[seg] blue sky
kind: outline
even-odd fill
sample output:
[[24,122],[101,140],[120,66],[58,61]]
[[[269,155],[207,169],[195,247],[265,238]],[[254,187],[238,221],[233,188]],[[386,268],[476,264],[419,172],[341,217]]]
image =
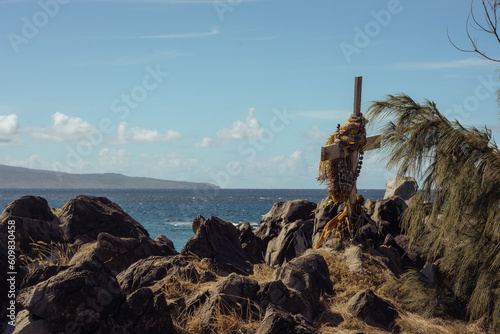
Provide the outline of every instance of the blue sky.
[[[362,112],[373,101],[382,99],[388,94],[403,92],[420,101],[426,98],[436,102],[443,113],[468,125],[488,126],[499,139],[500,124],[495,92],[500,86],[495,64],[455,49],[448,40],[447,29],[455,44],[469,48],[464,26],[470,9],[470,1],[392,0],[387,1],[269,0],[163,0],[96,1],[57,0],[23,1],[7,0],[0,3],[0,164],[77,173],[117,172],[127,175],[215,183],[224,188],[321,188],[316,179],[321,147],[339,123],[343,123],[352,111],[354,76],[363,75]],[[394,175],[373,151],[366,159],[357,188],[384,188],[386,179]],[[499,44],[488,36],[476,33],[480,47],[496,57]]]

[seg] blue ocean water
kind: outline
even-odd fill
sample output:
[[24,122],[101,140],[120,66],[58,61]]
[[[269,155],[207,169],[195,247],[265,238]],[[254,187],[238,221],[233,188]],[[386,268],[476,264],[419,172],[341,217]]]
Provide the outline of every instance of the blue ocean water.
[[[179,251],[189,238],[194,236],[191,226],[192,221],[199,213],[205,217],[216,216],[233,223],[248,222],[257,227],[262,217],[270,210],[275,202],[288,200],[303,199],[317,203],[326,196],[326,189],[296,189],[220,189],[205,193],[191,190],[94,190],[57,190],[37,189],[17,190],[0,190],[0,208],[4,209],[7,204],[24,195],[35,195],[44,197],[52,208],[59,208],[71,198],[81,194],[97,196],[105,196],[122,207],[126,212],[145,227],[153,239],[160,234],[166,235],[174,244],[175,248]],[[375,199],[383,198],[385,190],[357,190],[367,199]]]

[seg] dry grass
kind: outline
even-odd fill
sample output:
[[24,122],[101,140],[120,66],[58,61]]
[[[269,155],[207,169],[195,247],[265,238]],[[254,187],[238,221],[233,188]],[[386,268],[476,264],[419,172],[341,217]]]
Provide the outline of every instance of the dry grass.
[[167,299],[175,299],[181,297],[186,296],[194,292],[199,290],[204,283],[193,283],[186,272],[182,271],[178,271],[171,275],[166,283],[163,288],[163,293]]
[[351,297],[360,290],[365,289],[371,289],[375,292],[381,284],[388,278],[387,273],[383,264],[379,262],[376,258],[368,254],[363,254],[365,266],[365,273],[357,273],[350,270],[349,269],[342,255],[340,255],[334,252],[320,251],[319,253],[324,257],[329,269],[330,277],[331,281],[332,281],[335,294],[337,300],[347,301]]
[[[487,321],[478,321],[469,323],[458,320],[447,320],[437,317],[431,317],[435,301],[434,295],[431,289],[425,288],[422,282],[418,280],[418,273],[407,273],[398,280],[389,274],[385,265],[377,258],[365,253],[363,263],[365,273],[361,274],[350,271],[345,262],[342,255],[334,252],[320,251],[320,253],[326,260],[335,292],[334,296],[323,296],[322,303],[323,313],[317,317],[315,325],[319,328],[320,333],[327,334],[351,334],[358,331],[367,334],[379,334],[388,332],[368,325],[347,312],[347,303],[350,297],[360,290],[369,288],[395,305],[400,316],[396,321],[396,327],[400,330],[393,333],[416,334],[495,334],[495,331],[487,329]],[[332,323],[328,319],[337,318],[336,323]]]
[[400,318],[397,321],[402,333],[415,334],[454,334],[458,333],[463,334],[494,334],[494,331],[486,329],[486,323],[480,320],[478,321],[469,323],[456,320],[445,320],[441,318],[426,318],[413,313],[402,313]]
[[[178,328],[180,332],[193,333],[212,333],[216,334],[237,333],[248,334],[255,333],[260,325],[261,320],[261,316],[258,305],[254,301],[236,296],[231,296],[232,298],[241,299],[241,303],[237,303],[236,307],[231,307],[225,303],[223,299],[219,298],[209,317],[201,312],[207,312],[202,303],[196,307],[183,310],[174,320],[174,325]],[[163,288],[163,292],[167,299],[173,299],[185,297],[198,293],[204,290],[207,291],[216,281],[202,283],[198,282],[193,282],[188,271],[179,270],[170,276]],[[265,264],[254,265],[254,274],[249,276],[261,283],[270,280],[272,276],[273,270]],[[195,256],[191,256],[187,259],[198,268],[204,270],[208,270],[210,265],[206,261]]]
[[20,254],[20,261],[26,266],[28,273],[30,273],[39,268],[43,268],[53,266],[64,266],[69,265],[73,252],[68,243],[52,242],[48,243],[41,241],[30,243],[32,247],[33,252],[37,254],[34,258],[24,254]]
[[416,270],[409,270],[398,279],[391,279],[383,283],[379,291],[386,297],[394,300],[403,307],[405,310],[417,313],[427,318],[434,316],[437,303],[437,297],[435,289],[426,288],[420,278],[420,273]]
[[231,296],[242,299],[242,303],[237,303],[236,307],[227,305],[222,298],[218,299],[216,304],[208,321],[206,315],[200,313],[207,311],[201,308],[195,309],[190,312],[185,312],[181,313],[174,322],[177,327],[189,333],[201,333],[224,334],[236,333],[240,334],[251,334],[256,333],[262,320],[258,305],[254,302],[247,298],[245,299],[238,296]]
[[251,278],[255,280],[260,284],[268,282],[272,280],[274,269],[267,264],[265,263],[261,263],[253,266],[253,274],[249,276]]

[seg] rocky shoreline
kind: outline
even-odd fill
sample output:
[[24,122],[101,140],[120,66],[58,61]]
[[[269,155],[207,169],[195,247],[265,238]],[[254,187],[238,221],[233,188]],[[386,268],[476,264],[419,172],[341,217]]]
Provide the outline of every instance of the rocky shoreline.
[[[395,280],[409,267],[420,272],[430,287],[446,286],[447,282],[439,273],[439,264],[426,264],[421,248],[401,232],[399,220],[417,186],[414,180],[407,178],[390,182],[384,199],[366,202],[357,237],[351,242],[334,238],[332,232],[318,250],[312,249],[327,222],[344,208],[325,199],[318,204],[303,200],[279,202],[263,217],[260,226],[254,230],[247,222],[236,226],[217,217],[196,217],[193,222],[194,235],[178,253],[168,238],[162,235],[153,240],[145,229],[116,204],[103,197],[77,196],[58,209],[51,209],[44,198],[32,196],[22,197],[9,204],[0,217],[0,253],[8,254],[9,226],[15,225],[15,246],[17,257],[15,271],[15,329],[8,324],[11,299],[5,298],[9,293],[7,285],[2,285],[0,310],[4,325],[0,333],[214,333],[351,333],[408,332],[408,312],[388,298],[381,287],[385,281]],[[1,256],[0,261],[3,269],[9,266],[7,257]],[[3,283],[9,278],[8,271],[1,271],[0,278]]]

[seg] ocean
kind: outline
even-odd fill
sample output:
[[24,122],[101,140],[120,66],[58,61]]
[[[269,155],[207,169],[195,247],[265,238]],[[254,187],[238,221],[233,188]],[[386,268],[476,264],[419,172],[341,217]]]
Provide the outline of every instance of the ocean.
[[[194,234],[191,227],[192,220],[199,214],[205,217],[216,216],[233,223],[248,222],[257,227],[263,215],[271,209],[274,203],[287,200],[304,199],[317,203],[326,196],[326,190],[322,189],[225,189],[213,190],[206,194],[191,190],[104,190],[100,189],[92,190],[59,190],[35,189],[0,190],[0,208],[4,209],[7,204],[24,195],[35,195],[44,197],[52,208],[59,208],[71,198],[81,194],[97,196],[105,196],[122,207],[127,213],[144,226],[154,240],[158,234],[163,234],[173,241],[176,250],[180,251],[182,247]],[[365,198],[374,200],[383,198],[386,189],[379,189],[375,190],[358,190]]]

